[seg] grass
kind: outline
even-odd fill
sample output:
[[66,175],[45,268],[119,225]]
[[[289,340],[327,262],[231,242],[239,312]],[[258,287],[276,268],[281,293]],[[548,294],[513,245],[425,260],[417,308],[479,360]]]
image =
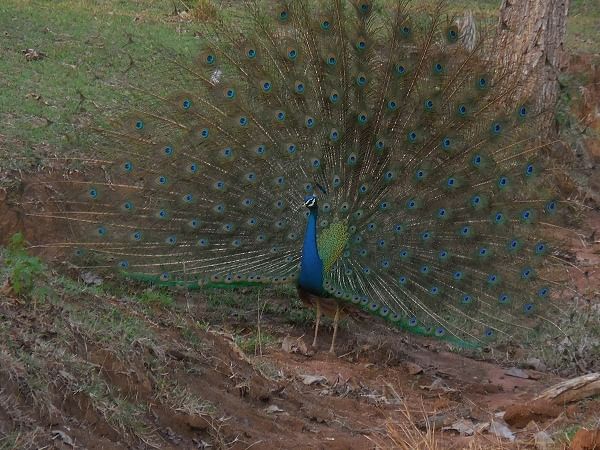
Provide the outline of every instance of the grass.
[[570,5],[570,12],[567,27],[567,39],[566,46],[568,50],[574,53],[598,53],[598,43],[596,37],[600,31],[600,6],[596,0],[571,0]]
[[578,430],[582,428],[582,425],[578,424],[574,425],[571,425],[564,429],[559,435],[559,440],[563,442],[565,445],[569,445],[569,444],[573,439],[577,432]]
[[278,338],[268,333],[264,332],[259,333],[255,329],[249,334],[239,335],[234,339],[239,348],[245,353],[249,355],[259,355],[264,350],[275,345],[279,340]]
[[172,296],[167,292],[163,290],[158,290],[146,289],[139,295],[135,298],[142,304],[153,307],[157,307],[161,308],[166,309],[172,308],[175,304]]
[[196,351],[202,352],[206,348],[208,344],[202,340],[196,331],[196,329],[203,329],[197,322],[191,325],[184,323],[180,326],[181,335],[183,339],[190,347]]
[[[166,1],[153,2],[60,0],[49,2],[41,0],[7,0],[0,3],[0,30],[3,34],[0,43],[0,85],[2,89],[0,96],[0,136],[5,145],[0,140],[0,151],[11,151],[14,158],[1,157],[0,169],[27,168],[47,156],[86,155],[93,143],[94,136],[78,133],[80,128],[119,114],[122,110],[123,91],[115,86],[130,82],[138,86],[162,84],[164,89],[173,90],[168,79],[157,80],[154,68],[159,67],[157,48],[190,54],[196,46],[191,31],[193,25],[172,23],[173,4]],[[32,48],[46,55],[41,60],[27,61],[21,50]],[[131,68],[130,54],[141,56]]]
[[[25,293],[10,292],[8,299],[0,293],[0,396],[3,431],[0,435],[0,449],[25,448],[39,448],[33,444],[47,439],[48,431],[44,429],[41,434],[30,426],[38,421],[35,414],[61,421],[64,413],[63,405],[67,398],[86,400],[81,407],[84,413],[88,409],[119,435],[121,440],[132,445],[140,442],[155,448],[160,442],[154,423],[149,422],[148,405],[162,404],[177,414],[200,415],[208,417],[211,423],[219,423],[212,416],[217,411],[215,406],[196,395],[174,378],[177,371],[166,357],[166,349],[181,344],[165,341],[164,335],[158,336],[151,319],[147,317],[148,305],[160,306],[165,322],[181,323],[190,328],[196,327],[185,311],[172,306],[173,298],[160,291],[145,291],[139,298],[115,297],[115,293],[127,292],[127,287],[114,288],[109,283],[95,288],[51,272],[36,279],[36,285],[52,292],[45,303],[36,304],[23,300]],[[113,371],[115,376],[130,376],[138,358],[143,358],[143,366],[148,372],[152,400],[145,398],[136,390],[132,396],[108,378],[107,372]],[[101,364],[95,364],[89,355],[101,350]],[[203,342],[191,331],[189,340],[195,335],[194,347],[201,347]],[[11,413],[7,423],[3,416],[7,411]],[[14,266],[2,267],[10,274]],[[161,308],[165,303],[169,305],[168,309]],[[24,251],[19,257],[27,258]]]
[[255,319],[260,298],[275,298],[281,300],[276,302],[265,302],[260,305],[262,316],[273,318],[281,318],[288,324],[301,326],[312,323],[314,319],[314,313],[309,309],[305,308],[297,296],[295,287],[287,285],[275,285],[266,289],[262,288],[222,290],[214,289],[208,290],[206,299],[208,310],[213,313],[220,314],[223,319],[234,315],[240,320],[252,323]]
[[[0,6],[0,171],[9,169],[30,170],[49,156],[84,156],[92,154],[96,136],[78,131],[92,123],[101,124],[123,112],[123,85],[129,83],[140,87],[151,86],[154,91],[177,91],[172,79],[159,68],[165,51],[189,57],[194,54],[199,42],[193,32],[200,27],[193,19],[204,20],[213,14],[206,0],[155,1],[79,0],[4,0]],[[568,48],[573,52],[588,52],[598,50],[595,39],[600,21],[600,8],[595,0],[573,0],[568,25]],[[449,13],[460,14],[467,9],[473,10],[480,19],[495,20],[500,0],[457,0],[449,5]],[[30,47],[46,55],[40,60],[28,61],[22,51]],[[188,8],[188,15],[175,14]],[[218,7],[221,1],[213,1]]]
[[37,281],[41,276],[45,268],[40,259],[32,256],[27,253],[25,249],[25,241],[22,233],[17,233],[11,237],[9,244],[3,256],[4,261],[3,278],[7,279],[11,289],[16,295],[26,297],[38,297],[40,292]]
[[0,450],[12,450],[30,448],[35,448],[35,446],[31,444],[36,441],[38,437],[46,431],[38,428],[35,429],[27,432],[17,431],[8,433],[4,436],[0,436]]
[[216,408],[211,402],[200,399],[184,386],[173,380],[166,377],[163,377],[158,380],[155,398],[169,406],[174,411],[190,415],[204,416],[216,414]]

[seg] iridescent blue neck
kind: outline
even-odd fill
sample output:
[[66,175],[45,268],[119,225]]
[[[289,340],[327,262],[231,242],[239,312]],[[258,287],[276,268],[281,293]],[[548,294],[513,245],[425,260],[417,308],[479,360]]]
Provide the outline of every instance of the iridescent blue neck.
[[318,208],[311,208],[307,224],[303,243],[300,274],[298,282],[300,287],[314,294],[319,295],[323,295],[323,263],[318,253],[317,240],[317,222]]

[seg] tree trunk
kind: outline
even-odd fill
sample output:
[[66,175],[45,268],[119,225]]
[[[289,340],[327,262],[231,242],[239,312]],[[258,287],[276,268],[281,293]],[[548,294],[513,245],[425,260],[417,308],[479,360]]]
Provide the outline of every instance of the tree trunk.
[[502,0],[497,43],[499,64],[521,67],[519,81],[522,87],[520,93],[527,93],[539,110],[547,112],[543,125],[548,134],[556,133],[554,116],[553,112],[557,102],[559,93],[558,75],[567,68],[568,61],[564,47],[569,0]]

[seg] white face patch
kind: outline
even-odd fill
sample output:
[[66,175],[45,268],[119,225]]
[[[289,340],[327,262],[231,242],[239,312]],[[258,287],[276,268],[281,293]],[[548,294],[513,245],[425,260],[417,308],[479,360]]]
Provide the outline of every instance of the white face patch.
[[316,198],[314,197],[305,202],[305,206],[311,208],[309,207],[313,207],[316,202]]

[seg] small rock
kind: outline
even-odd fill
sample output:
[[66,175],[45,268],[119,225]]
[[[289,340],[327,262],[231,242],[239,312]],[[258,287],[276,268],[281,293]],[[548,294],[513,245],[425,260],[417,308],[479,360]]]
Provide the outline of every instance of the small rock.
[[423,373],[423,368],[421,367],[417,364],[410,362],[406,362],[405,366],[409,374],[413,376],[419,374]]
[[331,412],[321,407],[314,405],[306,405],[300,409],[304,412],[305,417],[314,422],[318,423],[323,424],[327,423],[330,416],[331,416]]
[[518,378],[526,379],[530,378],[529,374],[525,371],[521,369],[513,367],[504,372],[506,375]]
[[185,422],[191,430],[196,431],[205,431],[209,428],[210,424],[204,417],[197,415],[189,415],[185,417]]
[[539,359],[537,358],[529,358],[525,363],[525,367],[528,368],[541,372],[545,372],[547,369],[546,365]]

